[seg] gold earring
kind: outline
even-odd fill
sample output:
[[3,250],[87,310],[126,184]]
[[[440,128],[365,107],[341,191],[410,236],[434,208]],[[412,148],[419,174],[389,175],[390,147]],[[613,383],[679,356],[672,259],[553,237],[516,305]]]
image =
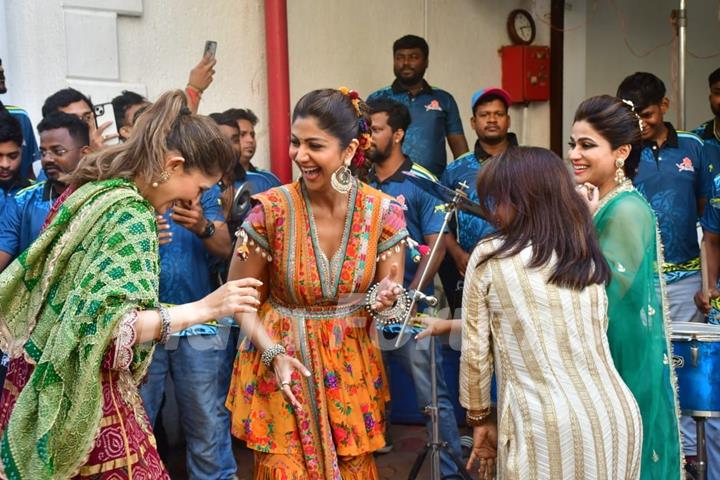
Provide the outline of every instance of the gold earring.
[[163,170],[159,175],[159,179],[155,181],[153,181],[151,185],[153,188],[157,188],[159,185],[168,181],[170,177],[170,173],[165,170]]
[[618,158],[615,162],[616,170],[614,178],[615,182],[618,184],[622,183],[626,178],[624,170],[624,166],[625,160],[624,158]]

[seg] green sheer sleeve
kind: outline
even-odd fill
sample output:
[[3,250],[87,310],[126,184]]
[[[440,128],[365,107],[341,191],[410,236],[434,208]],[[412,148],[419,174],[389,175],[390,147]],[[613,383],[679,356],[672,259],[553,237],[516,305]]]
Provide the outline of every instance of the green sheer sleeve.
[[595,222],[602,251],[612,271],[612,277],[606,289],[608,298],[608,339],[615,366],[636,399],[641,411],[644,431],[641,479],[681,479],[681,460],[676,393],[663,298],[664,286],[660,269],[661,257],[654,213],[643,197],[633,189],[615,194],[596,214]]

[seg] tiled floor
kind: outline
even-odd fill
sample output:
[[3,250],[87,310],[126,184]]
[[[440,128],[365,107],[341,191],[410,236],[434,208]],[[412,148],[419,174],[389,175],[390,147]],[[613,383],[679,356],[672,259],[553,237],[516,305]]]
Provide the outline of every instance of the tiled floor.
[[[380,477],[384,480],[406,480],[418,454],[426,443],[424,426],[393,425],[390,432],[393,439],[394,446],[391,453],[376,456],[376,460]],[[183,480],[187,478],[185,471],[185,459],[184,448],[176,448],[168,455],[167,465],[173,480]],[[252,453],[237,443],[235,447],[235,454],[238,464],[238,476],[240,480],[252,480]],[[418,480],[429,479],[429,457],[428,455],[418,476]]]

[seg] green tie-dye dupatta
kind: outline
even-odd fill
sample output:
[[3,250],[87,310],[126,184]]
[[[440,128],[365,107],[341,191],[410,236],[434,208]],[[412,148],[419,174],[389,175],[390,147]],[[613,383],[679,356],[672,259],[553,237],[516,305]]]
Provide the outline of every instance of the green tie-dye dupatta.
[[[52,222],[37,240],[0,275],[0,348],[14,358],[24,355],[35,367],[27,385],[21,391],[0,444],[1,471],[10,479],[65,479],[74,474],[92,448],[102,414],[101,370],[103,359],[123,316],[132,309],[145,308],[156,305],[158,296],[158,275],[157,230],[152,207],[142,198],[132,183],[120,179],[88,183],[81,187],[63,203]],[[135,346],[131,372],[138,381],[149,363],[152,345]]]

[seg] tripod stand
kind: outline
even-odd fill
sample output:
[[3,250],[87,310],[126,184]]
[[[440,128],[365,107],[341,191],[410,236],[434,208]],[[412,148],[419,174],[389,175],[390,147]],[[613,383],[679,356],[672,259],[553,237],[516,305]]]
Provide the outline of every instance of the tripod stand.
[[[430,418],[432,426],[431,431],[431,440],[423,448],[418,455],[409,474],[409,480],[415,480],[429,452],[430,453],[431,471],[431,480],[441,480],[440,465],[440,454],[443,450],[458,467],[458,471],[464,480],[472,480],[461,461],[453,453],[450,449],[447,442],[440,440],[439,414],[437,392],[436,343],[435,337],[431,335],[430,340],[431,399],[430,405],[425,406],[424,411]],[[446,211],[440,234],[434,242],[424,269],[420,277],[419,286],[424,286],[429,267],[432,263],[442,239],[442,234],[446,229],[450,219],[457,209],[458,204],[466,197],[462,189],[455,190],[453,199],[445,205]],[[395,347],[399,347],[411,317],[413,308],[419,299],[431,305],[437,304],[437,299],[433,297],[426,297],[418,288],[412,295],[410,307],[406,316],[395,343]]]

